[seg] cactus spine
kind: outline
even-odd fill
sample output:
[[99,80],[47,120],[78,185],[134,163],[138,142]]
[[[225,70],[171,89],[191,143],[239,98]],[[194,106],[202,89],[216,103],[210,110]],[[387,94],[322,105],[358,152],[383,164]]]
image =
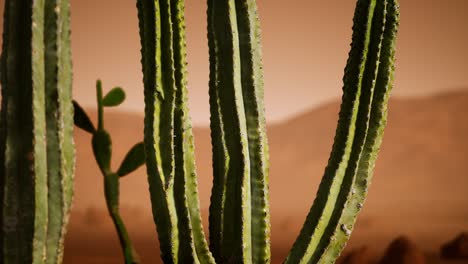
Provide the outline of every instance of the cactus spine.
[[71,72],[69,0],[56,0],[18,1],[6,0],[5,5],[4,36],[1,66],[2,95],[0,172],[1,202],[1,244],[0,258],[2,263],[61,263],[63,255],[63,241],[71,205],[74,166],[73,123],[73,111],[71,99]]
[[349,58],[344,77],[344,93],[335,140],[330,159],[313,205],[299,236],[294,245],[285,263],[333,263],[336,259],[349,238],[357,215],[364,201],[371,178],[376,158],[381,142],[386,121],[387,103],[393,80],[395,44],[399,18],[398,5],[395,0],[362,0],[357,2],[353,31],[353,40]]

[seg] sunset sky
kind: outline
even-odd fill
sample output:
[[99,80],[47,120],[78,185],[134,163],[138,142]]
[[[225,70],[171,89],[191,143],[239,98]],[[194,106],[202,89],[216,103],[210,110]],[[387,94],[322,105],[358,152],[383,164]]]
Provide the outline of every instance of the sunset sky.
[[[353,10],[356,1],[332,0],[327,1],[301,0],[258,0],[258,6],[262,24],[267,116],[269,121],[278,121],[341,96],[342,77],[350,42]],[[401,26],[397,54],[397,75],[394,96],[418,96],[436,92],[468,88],[468,34],[466,30],[468,23],[468,0],[401,0]],[[106,90],[118,85],[126,89],[129,97],[121,109],[141,112],[143,107],[142,78],[140,60],[140,49],[135,1],[125,0],[72,0],[72,38],[74,66],[74,97],[84,105],[92,108],[95,104],[94,85],[96,78],[102,78]],[[186,6],[190,101],[192,117],[196,124],[208,124],[208,53],[206,35],[206,0],[187,0]],[[0,4],[3,13],[4,0]]]

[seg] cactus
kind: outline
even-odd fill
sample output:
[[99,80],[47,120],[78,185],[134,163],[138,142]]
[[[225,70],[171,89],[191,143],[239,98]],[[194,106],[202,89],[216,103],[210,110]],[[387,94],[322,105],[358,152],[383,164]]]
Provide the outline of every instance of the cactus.
[[367,192],[386,123],[387,104],[393,81],[395,45],[399,17],[398,6],[396,0],[368,0],[357,2],[356,12],[354,17],[353,40],[349,58],[344,77],[343,99],[335,139],[330,159],[318,191],[317,196],[299,236],[294,245],[285,263],[332,263],[339,255],[350,235],[357,215],[363,204]]
[[69,216],[73,191],[74,156],[75,152],[73,142],[73,111],[71,97],[71,81],[70,18],[69,0],[56,0],[18,1],[6,0],[5,5],[3,47],[1,64],[2,104],[0,138],[1,149],[0,160],[1,233],[0,246],[0,263],[61,263],[63,256],[63,243]]
[[239,263],[267,263],[270,258],[270,233],[268,195],[268,150],[263,101],[263,79],[258,18],[255,1],[250,0],[232,1],[208,0],[208,24],[211,72],[210,79],[210,102],[214,173],[214,178],[210,212],[210,244],[217,261]]
[[146,163],[150,188],[153,213],[159,237],[162,258],[167,263],[215,263],[209,250],[202,227],[199,205],[194,155],[194,144],[187,104],[185,31],[184,16],[184,2],[169,0],[154,1],[138,0],[137,2],[142,48],[142,61],[144,76],[145,114],[145,125],[144,138],[146,154]]
[[[195,170],[193,139],[187,106],[186,69],[183,10],[184,0],[137,0],[142,50],[142,60],[145,101],[145,150],[153,213],[159,237],[162,257],[165,263],[259,263],[270,263],[270,238],[268,178],[268,156],[263,97],[263,79],[260,42],[260,31],[255,0],[208,0],[208,37],[210,56],[210,102],[213,161],[213,185],[210,210],[210,252],[201,227]],[[330,158],[315,201],[298,238],[284,263],[334,263],[349,238],[357,215],[364,202],[386,123],[387,103],[393,80],[395,44],[399,17],[397,0],[358,0],[354,20],[352,45],[345,73],[342,103],[335,140]]]
[[92,145],[95,158],[99,168],[103,176],[105,198],[108,211],[115,226],[119,239],[126,264],[133,264],[140,263],[138,255],[133,246],[122,218],[119,211],[120,185],[120,178],[125,176],[136,170],[145,163],[144,144],[140,142],[134,145],[127,154],[116,172],[111,169],[112,147],[111,137],[104,127],[104,107],[112,107],[120,105],[125,99],[125,93],[121,87],[115,87],[103,97],[102,88],[102,84],[99,79],[96,84],[96,88],[98,111],[98,125],[96,129],[89,117],[82,107],[75,101],[73,101],[75,112],[74,119],[75,125],[92,135]]

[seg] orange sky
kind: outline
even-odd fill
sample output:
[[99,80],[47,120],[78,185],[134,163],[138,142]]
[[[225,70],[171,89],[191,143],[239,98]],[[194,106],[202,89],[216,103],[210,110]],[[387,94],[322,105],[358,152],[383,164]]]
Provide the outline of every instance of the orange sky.
[[[262,26],[264,54],[267,116],[270,121],[282,119],[337,97],[341,95],[342,77],[350,41],[353,10],[355,1],[333,0],[324,1],[312,0],[258,0]],[[468,87],[468,35],[466,29],[468,25],[468,0],[400,0],[402,17],[400,36],[398,44],[397,78],[394,94],[399,96],[418,95]],[[72,9],[74,73],[74,97],[85,106],[94,106],[94,82],[98,77],[103,80],[106,89],[116,85],[124,86],[128,94],[128,99],[122,107],[128,110],[139,111],[143,110],[142,81],[135,0],[72,0]],[[187,0],[186,7],[188,38],[190,102],[193,119],[198,124],[208,124],[208,56],[206,34],[205,0]],[[0,0],[2,14],[5,0]]]

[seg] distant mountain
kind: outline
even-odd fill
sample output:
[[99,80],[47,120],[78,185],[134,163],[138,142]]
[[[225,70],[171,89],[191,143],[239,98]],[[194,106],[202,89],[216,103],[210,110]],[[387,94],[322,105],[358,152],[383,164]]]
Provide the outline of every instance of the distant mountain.
[[[367,201],[352,238],[351,245],[358,245],[369,239],[379,240],[372,242],[383,245],[400,233],[408,234],[423,245],[423,250],[435,251],[440,242],[449,239],[459,231],[468,229],[468,92],[462,91],[415,99],[392,99],[389,108],[389,121]],[[339,108],[339,102],[333,102],[279,124],[268,126],[271,160],[271,177],[270,181],[273,247],[278,248],[277,256],[284,255],[296,236],[313,201],[317,187],[326,165],[333,140]],[[76,240],[88,233],[81,230],[88,226],[97,226],[95,230],[106,230],[107,234],[115,235],[103,207],[102,179],[92,157],[89,134],[78,130],[75,137],[77,148],[77,167],[74,210],[69,241]],[[122,181],[122,210],[132,234],[154,240],[154,225],[152,221],[145,168],[132,175]],[[114,169],[118,166],[126,152],[133,144],[142,139],[143,115],[109,111],[106,115],[106,126],[113,137],[114,155]],[[209,128],[195,128],[196,149],[202,207],[206,223],[211,185],[211,150]],[[76,241],[68,244],[73,246]]]

